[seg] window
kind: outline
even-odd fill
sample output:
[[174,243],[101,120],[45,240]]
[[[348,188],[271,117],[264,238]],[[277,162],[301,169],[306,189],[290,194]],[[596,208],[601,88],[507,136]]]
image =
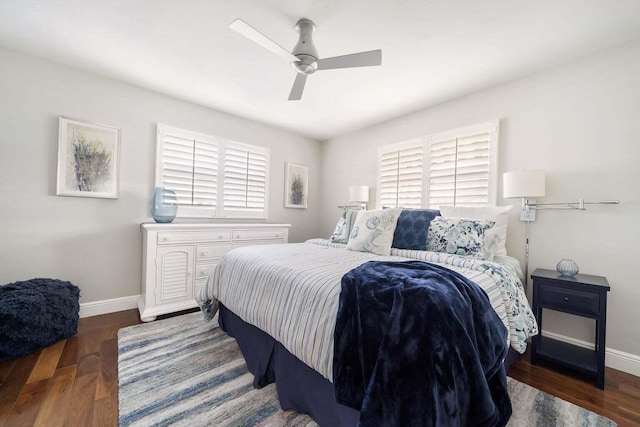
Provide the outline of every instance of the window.
[[254,212],[264,212],[266,208],[266,183],[268,156],[267,150],[259,150],[255,147],[236,143],[227,143],[224,158],[224,180],[223,205],[225,211]]
[[410,142],[383,147],[379,155],[379,193],[378,200],[381,207],[393,207],[400,206],[410,208],[422,208],[423,192],[423,174],[424,142],[418,140]]
[[158,124],[156,171],[156,186],[162,186],[174,190],[178,200],[178,217],[223,217],[246,218],[267,218],[269,156],[271,152],[265,148],[236,142],[191,131]]
[[495,205],[497,198],[497,154],[499,121],[495,120],[477,125],[438,134],[398,144],[384,146],[380,148],[378,158],[378,203],[380,207],[437,208],[441,205],[474,206]]

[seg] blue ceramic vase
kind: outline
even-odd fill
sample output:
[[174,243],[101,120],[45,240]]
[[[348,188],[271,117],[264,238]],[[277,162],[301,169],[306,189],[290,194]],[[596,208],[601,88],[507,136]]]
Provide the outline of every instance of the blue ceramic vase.
[[161,187],[156,187],[153,196],[151,203],[151,213],[155,221],[159,223],[170,223],[175,219],[178,208],[177,197],[175,191]]

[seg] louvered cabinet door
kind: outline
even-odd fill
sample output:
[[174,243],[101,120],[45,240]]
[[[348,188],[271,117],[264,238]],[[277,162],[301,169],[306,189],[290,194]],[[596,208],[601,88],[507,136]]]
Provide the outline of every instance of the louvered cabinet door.
[[156,259],[156,274],[157,282],[155,300],[157,305],[193,300],[194,296],[193,291],[194,287],[193,282],[194,246],[170,246],[168,247],[158,247]]

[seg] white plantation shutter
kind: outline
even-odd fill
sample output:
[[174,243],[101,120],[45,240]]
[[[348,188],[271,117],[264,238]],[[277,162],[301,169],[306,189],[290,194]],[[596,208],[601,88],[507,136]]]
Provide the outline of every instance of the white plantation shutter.
[[471,206],[495,205],[497,198],[497,154],[499,121],[495,120],[477,125],[429,136],[421,141],[415,141],[382,147],[379,151],[378,180],[378,199],[380,207],[402,206],[414,208],[425,207],[437,209],[442,205]]
[[267,184],[267,166],[270,152],[259,147],[236,143],[227,143],[224,158],[224,186],[223,205],[224,217],[235,212],[245,216],[251,216],[265,212],[266,208],[267,194],[266,190]]
[[217,198],[218,145],[213,138],[193,133],[189,134],[175,128],[164,127],[161,131],[162,144],[163,146],[160,161],[160,170],[161,176],[158,185],[168,188],[176,192],[179,207],[192,206],[207,206],[215,209]]
[[490,152],[490,135],[488,131],[473,135],[439,140],[434,138],[430,144],[429,167],[428,204],[431,208],[443,205],[470,206],[485,206],[489,204]]
[[423,184],[423,170],[424,144],[419,141],[406,144],[384,147],[379,154],[379,190],[378,199],[381,207],[393,207],[420,208],[422,204]]
[[156,186],[161,186],[175,190],[179,205],[178,217],[234,217],[267,218],[267,202],[269,150],[264,148],[230,141],[217,137],[206,135],[191,131],[158,124],[158,137],[156,177]]

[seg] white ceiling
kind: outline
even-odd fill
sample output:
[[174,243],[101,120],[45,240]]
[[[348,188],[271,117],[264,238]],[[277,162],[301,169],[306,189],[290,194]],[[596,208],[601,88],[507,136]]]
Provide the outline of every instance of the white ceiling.
[[[583,56],[640,37],[640,0],[179,0],[0,0],[0,45],[181,98],[185,100],[323,140]],[[323,71],[309,76],[301,102],[286,100],[296,73],[286,61],[227,28],[238,17],[290,50],[298,40],[294,25],[302,16],[313,20],[318,28],[313,39],[322,58],[381,48],[383,52],[383,66]]]

